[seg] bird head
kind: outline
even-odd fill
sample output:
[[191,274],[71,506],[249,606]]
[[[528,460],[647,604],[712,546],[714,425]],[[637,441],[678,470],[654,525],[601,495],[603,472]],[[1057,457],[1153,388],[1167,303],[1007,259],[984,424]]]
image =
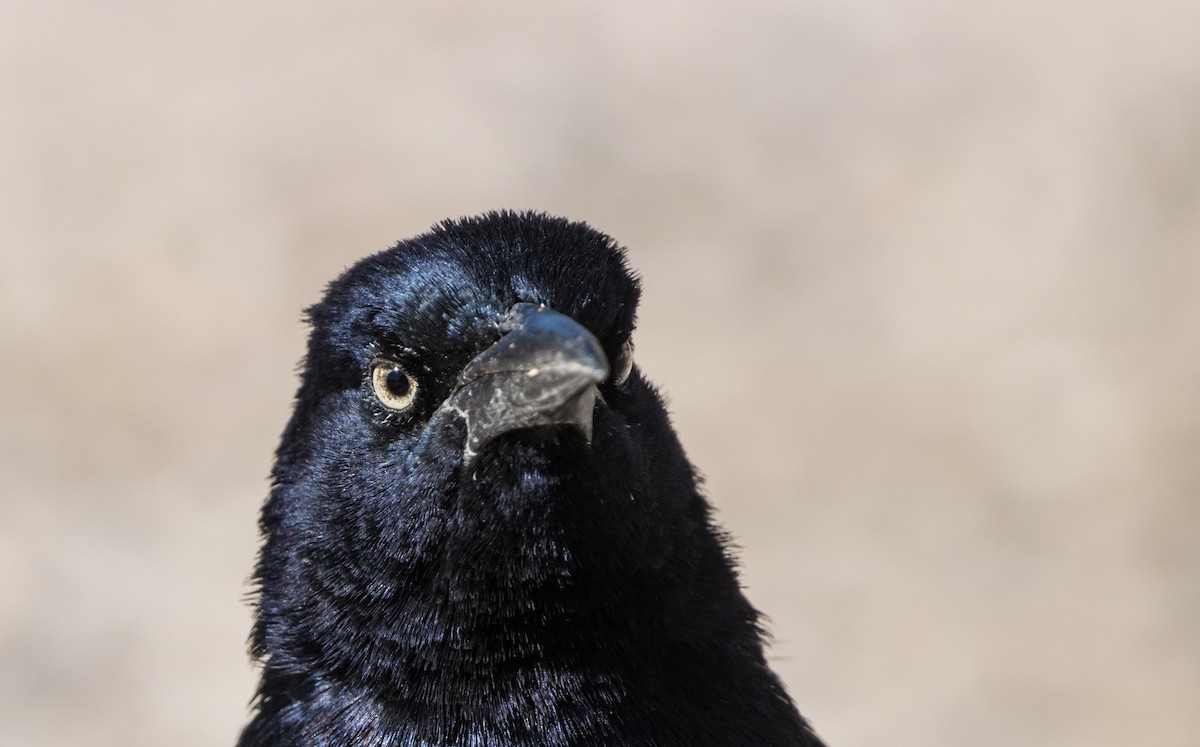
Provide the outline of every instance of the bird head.
[[261,523],[265,539],[255,575],[258,586],[253,652],[265,665],[254,718],[241,744],[818,744],[763,658],[758,614],[740,592],[733,563],[659,397],[631,359],[639,287],[615,242],[585,225],[536,214],[493,213],[442,225],[358,263],[334,282],[308,315],[312,328],[293,415],[283,434]]
[[[465,631],[512,645],[514,628],[559,626],[577,641],[590,618],[610,636],[659,609],[673,596],[669,587],[695,558],[697,538],[707,536],[707,509],[658,395],[631,360],[639,286],[614,241],[585,225],[535,214],[496,213],[442,224],[351,267],[308,312],[312,329],[294,414],[278,450],[273,491],[261,521],[267,540],[260,563],[260,641],[269,638],[271,619],[301,607],[306,617],[278,629],[328,644],[360,628],[373,630],[374,641],[432,642]],[[398,631],[380,639],[379,629]]]

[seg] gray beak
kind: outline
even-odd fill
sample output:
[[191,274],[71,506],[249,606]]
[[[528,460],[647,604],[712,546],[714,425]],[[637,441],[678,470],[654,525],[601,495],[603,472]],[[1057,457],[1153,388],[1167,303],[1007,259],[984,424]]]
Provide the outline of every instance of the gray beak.
[[573,426],[591,441],[593,408],[598,391],[596,385],[608,378],[609,366],[605,353],[594,336],[571,318],[543,306],[520,302],[512,308],[504,326],[507,334],[467,364],[459,377],[458,388],[442,407],[456,411],[465,419],[467,427],[465,461],[469,463],[485,444],[503,434],[520,429],[557,425]]

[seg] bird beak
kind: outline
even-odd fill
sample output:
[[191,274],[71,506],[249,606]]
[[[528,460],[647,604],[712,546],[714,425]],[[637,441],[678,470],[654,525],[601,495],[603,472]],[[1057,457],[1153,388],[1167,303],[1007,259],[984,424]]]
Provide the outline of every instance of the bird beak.
[[589,331],[569,317],[540,305],[520,303],[512,308],[504,324],[506,335],[468,363],[459,377],[458,387],[442,408],[456,411],[465,419],[467,427],[465,461],[469,463],[485,444],[503,434],[519,429],[557,425],[575,426],[591,442],[593,408],[598,391],[596,386],[607,378],[609,371],[608,361],[598,341]]

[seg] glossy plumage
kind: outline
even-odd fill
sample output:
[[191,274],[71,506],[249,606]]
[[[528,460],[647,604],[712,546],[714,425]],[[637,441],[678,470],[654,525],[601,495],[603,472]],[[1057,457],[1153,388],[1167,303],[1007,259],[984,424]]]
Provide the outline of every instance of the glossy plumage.
[[[240,745],[819,745],[764,659],[759,616],[741,593],[731,557],[655,390],[627,360],[640,289],[614,241],[582,224],[535,214],[494,213],[444,224],[353,266],[309,312],[312,330],[294,413],[282,437],[261,524],[265,540],[256,572],[258,604],[251,649],[264,668],[255,714]],[[390,381],[404,397],[379,396],[371,381]],[[411,376],[416,388],[410,393],[397,369]]]

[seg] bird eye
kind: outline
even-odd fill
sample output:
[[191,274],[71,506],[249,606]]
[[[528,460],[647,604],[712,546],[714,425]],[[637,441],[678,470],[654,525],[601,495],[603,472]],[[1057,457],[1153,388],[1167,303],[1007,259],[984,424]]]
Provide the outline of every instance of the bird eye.
[[371,378],[374,393],[378,400],[386,407],[393,410],[402,410],[407,408],[413,403],[417,390],[417,381],[396,363],[388,360],[380,360],[373,364]]
[[620,353],[612,363],[610,378],[611,383],[618,386],[623,385],[629,376],[633,365],[633,343],[631,339],[627,339],[623,345]]

